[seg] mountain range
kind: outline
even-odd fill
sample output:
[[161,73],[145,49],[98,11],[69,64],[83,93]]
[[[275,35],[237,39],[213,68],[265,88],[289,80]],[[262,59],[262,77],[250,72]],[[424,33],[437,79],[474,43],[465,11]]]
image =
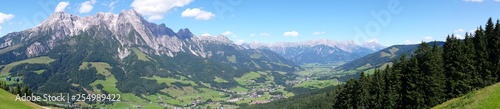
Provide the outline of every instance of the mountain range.
[[[222,102],[243,96],[263,95],[267,99],[271,99],[271,94],[278,99],[284,96],[293,96],[294,83],[302,83],[297,72],[305,70],[300,65],[311,63],[326,63],[347,62],[382,49],[385,46],[372,42],[358,45],[351,41],[314,40],[299,42],[282,42],[270,44],[248,43],[237,45],[225,36],[196,36],[186,28],[175,32],[164,24],[156,24],[148,22],[140,14],[133,10],[125,10],[118,14],[108,13],[98,13],[93,16],[82,17],[62,12],[57,12],[49,16],[45,21],[34,27],[23,31],[10,33],[0,38],[0,78],[13,77],[20,78],[20,82],[32,89],[36,93],[86,93],[123,94],[127,96],[127,102],[122,102],[122,105],[154,101],[167,103],[176,106],[189,106],[198,103]],[[257,101],[249,100],[239,100],[239,104],[249,104]],[[164,101],[153,98],[159,98],[166,97],[174,100]],[[198,100],[190,101],[196,98],[192,96],[198,96]],[[90,105],[96,102],[85,102]],[[15,83],[7,81],[11,86]]]
[[347,62],[377,51],[386,47],[374,42],[368,42],[360,44],[357,44],[353,41],[336,41],[328,39],[322,39],[320,40],[310,40],[298,42],[278,42],[269,44],[255,43],[246,43],[242,44],[245,48],[256,49],[264,49],[273,51],[279,54],[285,58],[299,64],[316,63],[326,63]]

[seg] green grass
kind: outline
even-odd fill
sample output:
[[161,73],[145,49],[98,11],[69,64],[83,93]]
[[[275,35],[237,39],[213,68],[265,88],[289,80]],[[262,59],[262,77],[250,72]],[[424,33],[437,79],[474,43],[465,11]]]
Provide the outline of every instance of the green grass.
[[19,61],[15,62],[5,65],[0,74],[4,74],[10,72],[11,69],[16,66],[22,64],[26,63],[29,64],[48,64],[56,60],[50,58],[47,56],[43,56],[41,57],[33,58]]
[[248,92],[248,89],[238,86],[236,87],[231,89],[232,91],[239,92]]
[[258,78],[261,77],[261,74],[256,72],[248,72],[250,73],[245,73],[242,77],[236,78],[238,77],[234,77],[234,80],[238,82],[238,84],[243,85],[249,85],[253,84],[254,81],[253,80]]
[[256,59],[260,58],[262,55],[258,53],[253,53],[255,54],[250,55],[251,58]]
[[178,82],[179,82],[183,84],[191,84],[193,86],[198,86],[198,84],[197,84],[193,81],[187,80],[187,78],[181,76],[181,79],[177,79],[168,77],[169,78],[163,78],[155,75],[152,77],[140,77],[143,78],[152,80],[156,80],[158,84],[164,83],[168,85],[166,86],[170,86],[173,84],[171,83]]
[[227,83],[228,81],[223,79],[216,76],[214,80],[215,82],[222,83]]
[[457,109],[455,108],[462,109],[492,109],[499,108],[500,106],[500,83],[495,83],[497,84],[492,85],[476,91],[474,91],[461,97],[452,99],[445,102],[437,106],[433,107],[433,109]]
[[0,89],[0,109],[41,109],[45,108],[34,103],[25,101],[15,101],[16,96],[2,89]]
[[90,86],[92,86],[94,91],[99,93],[100,91],[96,87],[97,84],[101,84],[103,87],[103,89],[111,94],[119,94],[121,93],[116,87],[117,80],[116,79],[108,69],[112,69],[112,68],[108,63],[100,62],[84,62],[80,65],[79,70],[85,69],[89,69],[86,67],[89,65],[92,67],[96,68],[96,69],[98,72],[98,74],[103,74],[101,75],[105,76],[105,80],[97,80],[90,84]]
[[0,49],[0,54],[2,54],[16,49],[22,46],[21,44],[17,44],[17,45],[10,46],[3,49]]
[[39,70],[33,71],[34,73],[41,74],[47,70],[44,69]]
[[132,48],[133,52],[137,55],[138,59],[144,61],[150,61],[153,59],[138,49],[136,48]]
[[79,66],[79,70],[88,69],[87,66],[90,65],[92,67],[96,68],[96,69],[100,75],[101,73],[102,75],[108,77],[106,76],[110,76],[112,75],[111,72],[110,72],[106,69],[110,69],[112,68],[108,63],[102,62],[84,62]]
[[309,81],[305,81],[299,84],[294,85],[293,87],[301,87],[314,89],[318,89],[325,88],[325,87],[338,85],[340,83],[336,80],[311,80]]
[[236,63],[236,56],[234,55],[230,55],[232,56],[228,56],[226,57],[228,61],[232,63]]

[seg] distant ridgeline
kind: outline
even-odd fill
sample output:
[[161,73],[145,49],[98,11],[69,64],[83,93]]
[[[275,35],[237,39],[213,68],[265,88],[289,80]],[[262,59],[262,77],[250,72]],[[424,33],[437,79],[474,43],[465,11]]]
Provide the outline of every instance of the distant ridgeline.
[[498,19],[495,25],[490,17],[485,28],[480,27],[473,33],[466,33],[464,39],[458,39],[455,35],[447,36],[445,45],[441,48],[434,44],[422,43],[414,53],[410,56],[402,55],[399,60],[395,61],[392,67],[387,66],[383,71],[377,69],[373,75],[366,75],[362,72],[358,80],[353,79],[349,80],[344,84],[333,90],[301,98],[298,95],[289,99],[281,100],[262,105],[254,106],[249,108],[334,108],[338,109],[355,108],[369,108],[380,109],[378,108],[411,109],[430,108],[439,104],[449,99],[461,96],[475,90],[491,85],[500,81],[500,23]]

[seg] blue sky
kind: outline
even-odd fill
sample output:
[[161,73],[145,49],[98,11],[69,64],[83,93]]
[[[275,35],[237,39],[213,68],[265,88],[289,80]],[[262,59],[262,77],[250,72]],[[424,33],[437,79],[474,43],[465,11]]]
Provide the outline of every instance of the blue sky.
[[298,41],[318,39],[329,39],[342,41],[347,40],[352,40],[359,43],[375,41],[383,45],[418,43],[422,41],[444,40],[447,34],[458,34],[462,36],[466,32],[473,30],[479,26],[485,24],[487,19],[491,17],[496,20],[500,18],[500,0],[307,0],[188,0],[128,0],[124,1],[118,0],[1,0],[0,4],[0,36],[10,32],[20,31],[34,27],[56,11],[63,11],[81,16],[91,16],[98,12],[107,12],[118,13],[122,10],[134,9],[143,15],[147,20],[159,24],[164,23],[175,31],[184,28],[188,28],[196,35],[214,35],[225,34],[230,39],[237,43],[246,42],[253,42],[268,43],[284,41]]

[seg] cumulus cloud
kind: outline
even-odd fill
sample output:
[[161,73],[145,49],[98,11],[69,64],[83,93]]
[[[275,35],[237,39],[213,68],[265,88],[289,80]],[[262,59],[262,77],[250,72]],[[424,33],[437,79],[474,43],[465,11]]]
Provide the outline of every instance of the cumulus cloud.
[[59,2],[54,11],[55,12],[60,12],[65,10],[65,9],[69,4],[69,2]]
[[283,36],[290,37],[296,37],[300,34],[296,31],[291,31],[283,33]]
[[464,0],[462,1],[469,2],[483,2],[483,0]]
[[365,42],[373,42],[378,43],[378,39],[376,38],[372,38],[369,40]]
[[466,31],[463,29],[458,29],[456,30],[455,30],[453,35],[458,38],[461,39],[463,39],[462,34],[466,34],[464,32]]
[[458,29],[453,32],[458,33],[464,32],[464,29]]
[[424,39],[426,41],[432,41],[433,39],[433,37],[427,36],[425,36]]
[[266,32],[259,34],[259,36],[270,36],[270,34],[268,33],[264,33]]
[[189,9],[191,8],[189,8],[184,11],[183,11],[181,16],[184,17],[195,17],[196,20],[209,20],[213,18],[214,17],[216,17],[214,16],[216,15],[211,12],[205,11],[198,8]]
[[0,31],[2,29],[1,25],[0,27]]
[[91,11],[92,11],[93,8],[93,4],[97,3],[96,2],[96,0],[89,0],[91,1],[86,1],[82,3],[79,9],[79,13],[87,13]]
[[418,44],[420,42],[416,41],[405,40],[405,44]]
[[157,20],[162,19],[164,14],[170,10],[177,7],[182,7],[194,1],[195,0],[134,0],[131,5],[132,8],[139,13],[145,16],[149,16],[148,20],[152,21],[153,20]]
[[244,43],[244,40],[240,39],[238,40],[237,40],[235,44],[240,45]]
[[200,36],[212,36],[212,35],[208,33],[205,33]]
[[248,36],[252,37],[256,35],[257,34],[253,33]]
[[14,16],[13,14],[5,14],[0,12],[0,24],[2,24],[6,22],[7,21],[11,20]]
[[318,31],[311,33],[314,35],[318,35],[325,34],[325,32],[323,31]]
[[221,35],[228,36],[230,36],[234,34],[230,31],[226,31],[226,32],[221,33]]

